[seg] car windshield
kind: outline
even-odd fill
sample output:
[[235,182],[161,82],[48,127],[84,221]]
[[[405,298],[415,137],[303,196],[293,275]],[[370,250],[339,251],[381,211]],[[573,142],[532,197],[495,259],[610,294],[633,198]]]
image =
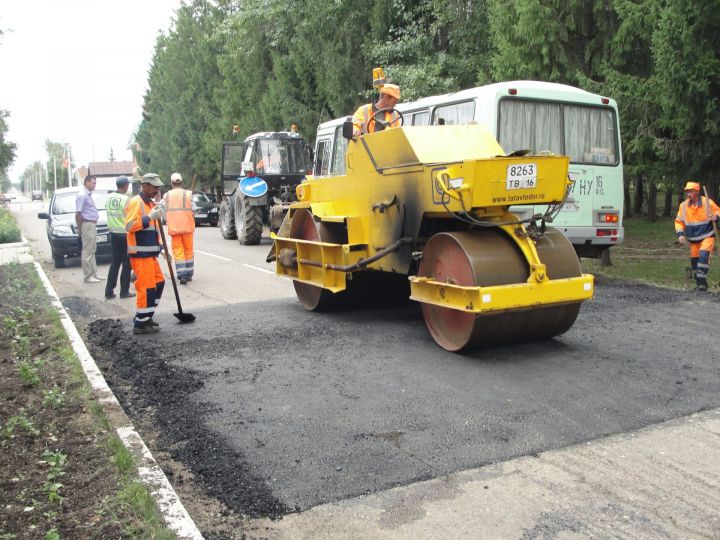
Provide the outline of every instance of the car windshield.
[[[71,192],[62,194],[56,195],[52,205],[51,214],[57,215],[62,214],[71,214],[76,212],[76,204],[77,192]],[[101,191],[95,191],[92,198],[98,210],[105,211],[105,202],[109,192]]]
[[193,202],[200,203],[216,203],[217,199],[215,195],[210,193],[200,192],[194,192],[192,198]]

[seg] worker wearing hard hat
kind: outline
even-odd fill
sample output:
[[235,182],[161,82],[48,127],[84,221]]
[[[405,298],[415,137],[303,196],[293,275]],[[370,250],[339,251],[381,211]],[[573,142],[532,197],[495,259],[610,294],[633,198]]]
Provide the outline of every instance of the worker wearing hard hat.
[[[353,117],[354,133],[355,137],[366,134],[384,130],[386,128],[392,128],[401,126],[400,114],[394,108],[400,100],[400,87],[394,84],[384,84],[379,90],[380,96],[377,102],[364,105],[358,108]],[[384,112],[378,114],[376,113],[384,109]]]
[[168,232],[171,237],[172,250],[178,279],[182,285],[192,280],[194,272],[194,254],[193,237],[195,229],[195,224],[192,206],[192,191],[183,189],[181,175],[176,172],[171,175],[172,189],[163,196],[164,202]]
[[136,294],[136,313],[132,330],[136,334],[153,333],[159,331],[159,325],[152,320],[156,309],[160,302],[165,282],[164,276],[157,259],[162,247],[159,231],[162,206],[155,203],[155,198],[163,184],[158,174],[149,173],[142,176],[140,193],[129,201],[125,210],[125,229],[127,233],[127,247],[131,265],[137,277],[135,284]]
[[675,230],[678,236],[678,243],[683,244],[690,243],[690,258],[692,270],[696,283],[696,290],[707,291],[707,278],[709,271],[709,263],[710,255],[715,245],[716,222],[720,216],[720,208],[713,200],[700,195],[701,185],[693,181],[688,181],[684,188],[686,198],[680,205],[675,221]]

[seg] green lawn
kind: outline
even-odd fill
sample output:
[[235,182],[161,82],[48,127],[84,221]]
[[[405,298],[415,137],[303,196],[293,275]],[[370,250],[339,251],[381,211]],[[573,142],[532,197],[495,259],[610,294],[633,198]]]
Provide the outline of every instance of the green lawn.
[[[679,289],[692,289],[696,284],[688,277],[689,253],[686,248],[677,244],[672,218],[661,218],[654,224],[644,219],[635,218],[625,220],[625,243],[611,249],[612,267],[602,267],[596,259],[580,259],[584,272],[614,278],[628,279],[644,283]],[[720,267],[717,257],[714,253],[710,262],[710,278],[708,282],[711,289],[719,292]]]

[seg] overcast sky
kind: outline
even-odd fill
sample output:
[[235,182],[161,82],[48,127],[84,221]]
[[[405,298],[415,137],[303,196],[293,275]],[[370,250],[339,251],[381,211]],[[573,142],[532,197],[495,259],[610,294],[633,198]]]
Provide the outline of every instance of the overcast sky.
[[5,32],[0,41],[0,108],[10,112],[8,139],[18,145],[16,161],[9,171],[10,179],[15,183],[24,169],[36,160],[46,161],[45,139],[71,144],[75,165],[80,166],[92,161],[106,161],[112,149],[117,160],[132,159],[127,145],[141,118],[142,99],[147,87],[147,75],[158,33],[169,29],[181,0],[0,0],[0,28]]

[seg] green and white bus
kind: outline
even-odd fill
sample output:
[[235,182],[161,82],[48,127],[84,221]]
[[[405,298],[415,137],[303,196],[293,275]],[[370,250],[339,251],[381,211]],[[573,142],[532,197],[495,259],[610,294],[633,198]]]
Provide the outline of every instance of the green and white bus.
[[[580,257],[600,257],[604,250],[623,241],[623,172],[618,110],[614,100],[567,85],[535,81],[509,81],[398,104],[397,109],[404,115],[404,125],[459,124],[475,122],[488,128],[507,153],[525,149],[533,153],[546,151],[570,156],[569,173],[573,183],[569,197],[552,224],[568,237]],[[510,210],[521,218],[544,212],[544,208],[513,206]]]

